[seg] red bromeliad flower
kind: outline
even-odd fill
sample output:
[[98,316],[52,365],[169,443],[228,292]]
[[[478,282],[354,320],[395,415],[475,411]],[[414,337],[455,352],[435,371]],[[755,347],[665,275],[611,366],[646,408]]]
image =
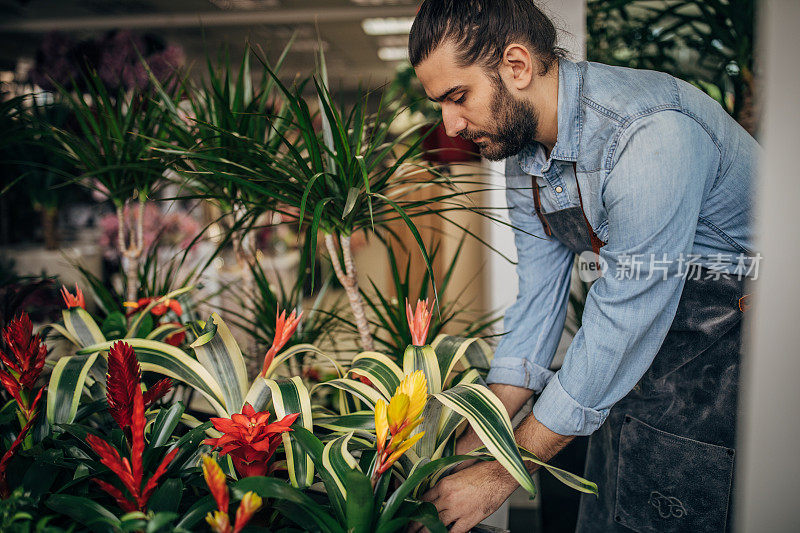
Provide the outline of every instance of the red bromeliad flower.
[[93,479],[101,488],[115,499],[120,508],[127,512],[138,511],[144,512],[149,498],[157,487],[159,479],[163,476],[172,461],[179,452],[178,447],[166,454],[150,479],[143,485],[144,477],[142,460],[145,446],[144,437],[144,430],[146,422],[143,394],[138,386],[133,389],[133,406],[131,418],[131,429],[132,441],[130,455],[130,459],[121,457],[118,451],[104,440],[92,434],[87,435],[86,440],[89,445],[100,458],[101,463],[117,475],[127,493],[123,493],[119,488],[105,481]]
[[212,446],[221,448],[220,456],[231,455],[236,470],[242,477],[259,476],[267,475],[270,470],[268,463],[281,441],[281,434],[291,430],[290,426],[298,419],[299,413],[286,415],[279,421],[269,424],[269,412],[256,412],[250,404],[246,402],[241,414],[233,414],[230,419],[222,418],[210,418],[216,430],[224,433],[223,437],[206,439],[204,443]]
[[6,368],[0,371],[0,382],[9,393],[16,401],[26,421],[31,420],[37,402],[41,396],[43,389],[41,389],[35,399],[31,401],[33,386],[40,375],[44,365],[47,349],[38,334],[33,335],[33,328],[29,316],[25,312],[11,321],[2,333],[3,338],[11,354],[0,349],[0,357]]
[[413,311],[407,299],[406,302],[406,310],[407,318],[412,337],[412,344],[415,346],[425,346],[432,313],[432,309],[428,309],[428,300],[423,301],[418,299],[415,312]]
[[[172,310],[177,316],[182,316],[182,308],[179,302],[174,299],[166,299],[166,300],[157,304],[151,308],[150,313],[154,316],[159,317],[164,315],[168,310]],[[125,316],[129,317],[148,306],[152,302],[160,298],[147,297],[145,298],[141,298],[136,302],[128,301],[123,303],[123,306],[129,309]]]
[[[134,400],[137,394],[142,395],[140,383],[141,375],[141,369],[133,348],[128,344],[122,341],[118,341],[111,346],[108,357],[107,396],[109,413],[123,430],[132,427]],[[165,395],[171,388],[172,382],[168,377],[157,382],[144,393],[143,402],[145,409]]]
[[68,291],[66,287],[62,285],[61,293],[65,303],[68,309],[79,307],[85,310],[85,301],[84,296],[82,292],[76,283],[75,287],[76,293],[74,296]]
[[296,311],[292,311],[287,320],[286,312],[285,310],[276,316],[276,324],[274,340],[272,345],[267,352],[264,359],[261,375],[265,376],[275,356],[278,352],[288,341],[294,333],[302,316],[302,312],[296,316]]

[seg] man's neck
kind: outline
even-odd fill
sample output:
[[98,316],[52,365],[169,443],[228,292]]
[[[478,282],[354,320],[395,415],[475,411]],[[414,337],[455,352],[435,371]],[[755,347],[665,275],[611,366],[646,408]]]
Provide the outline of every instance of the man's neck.
[[558,116],[559,66],[557,61],[544,77],[540,78],[539,89],[537,92],[535,105],[540,116],[538,117],[539,121],[538,136],[536,140],[544,146],[546,155],[549,159],[552,150],[556,143],[558,135]]

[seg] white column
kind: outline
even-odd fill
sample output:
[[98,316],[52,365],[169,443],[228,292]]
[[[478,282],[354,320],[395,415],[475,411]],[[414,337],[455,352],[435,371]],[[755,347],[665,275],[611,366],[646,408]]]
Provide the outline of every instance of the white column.
[[800,329],[798,325],[800,245],[796,230],[798,207],[800,203],[800,167],[796,161],[800,141],[800,72],[797,61],[800,39],[797,25],[800,20],[800,3],[796,0],[762,0],[758,38],[763,70],[761,87],[764,110],[761,140],[765,153],[761,166],[757,203],[759,250],[764,258],[754,290],[754,308],[749,319],[749,343],[743,363],[740,408],[742,419],[739,430],[735,527],[737,531],[796,531],[799,523],[796,496],[800,470],[798,447],[800,440],[800,384]]

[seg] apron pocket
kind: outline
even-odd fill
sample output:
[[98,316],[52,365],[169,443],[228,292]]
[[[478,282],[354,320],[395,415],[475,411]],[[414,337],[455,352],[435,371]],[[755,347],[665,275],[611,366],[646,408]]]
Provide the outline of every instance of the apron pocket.
[[658,430],[630,416],[625,416],[620,436],[617,488],[615,508],[615,521],[631,529],[641,532],[725,532],[734,463],[734,449],[705,443]]

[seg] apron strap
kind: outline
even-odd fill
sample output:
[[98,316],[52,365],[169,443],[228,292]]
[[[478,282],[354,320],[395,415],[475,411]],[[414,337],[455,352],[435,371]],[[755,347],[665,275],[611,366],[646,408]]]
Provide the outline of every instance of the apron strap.
[[[572,162],[573,168],[576,178],[576,183],[578,191],[581,212],[590,236],[590,244],[592,249],[595,254],[599,254],[599,249],[607,243],[597,236],[587,218],[583,206],[582,197],[579,185],[577,181],[577,172],[576,163]],[[541,203],[538,185],[534,176],[531,176],[532,190],[536,214],[540,221],[544,229],[547,236],[552,236],[552,231],[541,208]]]
[[595,255],[599,255],[600,248],[606,244],[606,243],[597,236],[587,218],[583,206],[580,188],[577,178],[577,173],[576,162],[572,163],[576,179],[576,184],[578,192],[581,211],[589,233],[591,246]]

